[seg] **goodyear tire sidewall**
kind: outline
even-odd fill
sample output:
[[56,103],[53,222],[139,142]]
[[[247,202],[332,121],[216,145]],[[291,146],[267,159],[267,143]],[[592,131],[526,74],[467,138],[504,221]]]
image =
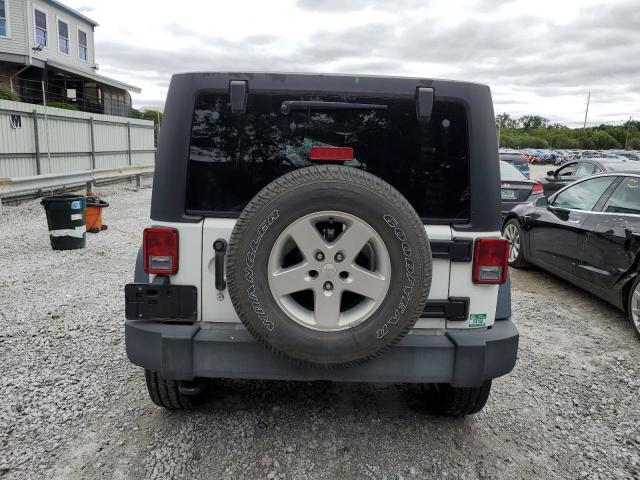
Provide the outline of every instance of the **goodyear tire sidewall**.
[[[384,191],[376,191],[366,186],[338,181],[320,180],[292,188],[284,189],[267,202],[252,210],[240,220],[230,239],[227,272],[232,300],[241,320],[256,337],[277,352],[302,361],[329,366],[344,365],[373,357],[391,345],[414,324],[424,306],[431,279],[431,261],[429,248],[423,225],[419,225],[423,232],[416,231],[415,219],[403,207],[390,202]],[[391,263],[391,276],[389,290],[381,305],[364,322],[347,330],[328,332],[314,330],[297,323],[282,311],[273,297],[268,280],[268,263],[272,248],[283,231],[301,217],[320,211],[338,211],[353,215],[368,223],[380,236],[388,251]]]

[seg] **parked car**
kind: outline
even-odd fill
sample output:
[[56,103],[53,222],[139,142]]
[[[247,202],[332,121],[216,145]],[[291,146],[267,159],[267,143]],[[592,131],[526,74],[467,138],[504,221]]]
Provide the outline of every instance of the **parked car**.
[[629,159],[630,160],[636,161],[640,161],[640,153],[632,151],[620,151],[615,153],[618,155]]
[[170,409],[188,408],[205,400],[207,379],[224,378],[426,383],[425,403],[444,415],[463,416],[481,411],[487,400],[493,379],[509,372],[515,365],[519,333],[510,318],[507,256],[509,243],[501,237],[499,215],[499,172],[490,88],[474,83],[375,76],[214,72],[173,75],[169,88],[153,186],[150,228],[145,229],[132,284],[125,287],[126,311],[125,336],[128,359],[144,369],[149,396],[155,404]]
[[501,150],[499,153],[499,160],[506,162],[512,165],[525,175],[529,179],[530,172],[528,160],[526,156],[522,153],[516,150],[511,150],[505,151]]
[[523,173],[512,165],[504,161],[500,161],[501,196],[502,214],[503,216],[517,205],[535,200],[543,193],[543,188],[540,182],[528,179]]
[[640,162],[616,158],[583,158],[583,159],[566,163],[556,170],[549,170],[546,176],[539,179],[544,191],[544,195],[548,197],[567,185],[581,178],[599,173],[613,171],[640,171]]
[[547,163],[545,159],[545,153],[539,150],[529,150],[524,152],[526,157],[529,164],[541,165]]
[[626,312],[636,334],[640,339],[640,272],[638,264],[640,260],[640,173],[617,172],[600,174],[577,181],[550,197],[542,197],[533,202],[515,207],[505,218],[503,234],[510,243],[509,264],[518,269],[532,263],[596,295]]

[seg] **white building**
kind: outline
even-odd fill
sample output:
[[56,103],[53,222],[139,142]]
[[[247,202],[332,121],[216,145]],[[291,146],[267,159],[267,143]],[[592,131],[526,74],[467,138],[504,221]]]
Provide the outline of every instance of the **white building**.
[[77,105],[81,110],[115,115],[130,116],[131,98],[129,92],[140,92],[139,88],[97,74],[98,66],[95,61],[94,38],[94,28],[99,24],[82,14],[54,0],[0,0],[0,86],[10,89],[25,102],[42,104],[44,91],[47,103],[60,102]]

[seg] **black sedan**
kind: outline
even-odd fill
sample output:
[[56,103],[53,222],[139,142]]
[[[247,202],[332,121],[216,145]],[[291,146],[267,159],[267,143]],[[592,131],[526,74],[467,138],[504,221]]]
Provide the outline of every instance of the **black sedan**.
[[543,191],[542,185],[536,181],[530,180],[516,167],[506,162],[501,160],[500,165],[501,189],[501,207],[503,216],[510,211],[517,205],[535,200],[542,195]]
[[569,162],[557,169],[548,171],[546,176],[539,180],[543,187],[545,196],[549,197],[562,188],[578,179],[592,175],[605,172],[628,171],[638,171],[640,174],[640,162],[617,158],[613,159],[607,158],[590,158]]
[[517,268],[532,263],[596,295],[626,312],[636,334],[640,339],[640,279],[639,270],[640,250],[640,174],[631,172],[602,174],[579,180],[549,198],[541,197],[536,201],[515,207],[505,218],[502,234],[510,241],[509,264]]

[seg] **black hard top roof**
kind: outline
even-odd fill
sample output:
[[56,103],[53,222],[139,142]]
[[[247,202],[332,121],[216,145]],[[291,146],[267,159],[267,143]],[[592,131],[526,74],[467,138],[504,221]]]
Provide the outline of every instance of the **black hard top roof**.
[[387,81],[391,80],[408,81],[415,83],[416,81],[423,82],[423,81],[463,85],[472,85],[488,87],[486,84],[475,82],[459,80],[442,79],[423,77],[385,75],[361,74],[327,73],[323,73],[260,71],[195,71],[193,72],[187,72],[175,73],[173,77],[180,76],[205,77],[216,76],[229,77],[227,76],[241,77],[249,79],[252,78],[267,77],[281,80],[285,79],[290,80],[300,79],[305,80],[314,79],[337,79],[347,81]]
[[244,81],[248,98],[254,93],[329,94],[355,94],[365,96],[409,96],[417,99],[420,88],[432,88],[434,100],[456,101],[463,104],[467,114],[470,163],[470,191],[471,217],[468,224],[456,225],[457,230],[500,231],[500,203],[499,168],[497,160],[498,149],[491,92],[488,86],[472,82],[410,77],[309,73],[241,72],[203,72],[181,73],[173,75],[167,95],[154,175],[154,192],[152,196],[151,215],[152,220],[171,222],[199,222],[203,217],[186,213],[185,207],[188,155],[190,144],[194,105],[199,95],[210,93],[229,93],[234,81]]

